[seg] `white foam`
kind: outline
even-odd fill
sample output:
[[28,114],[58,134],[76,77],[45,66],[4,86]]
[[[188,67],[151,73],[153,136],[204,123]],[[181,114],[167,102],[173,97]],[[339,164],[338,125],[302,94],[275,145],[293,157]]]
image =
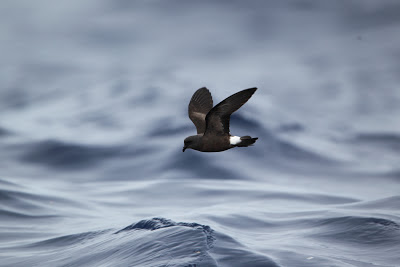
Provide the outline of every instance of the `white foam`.
[[232,145],[236,145],[240,143],[241,141],[240,137],[238,136],[231,136],[230,139],[230,144]]

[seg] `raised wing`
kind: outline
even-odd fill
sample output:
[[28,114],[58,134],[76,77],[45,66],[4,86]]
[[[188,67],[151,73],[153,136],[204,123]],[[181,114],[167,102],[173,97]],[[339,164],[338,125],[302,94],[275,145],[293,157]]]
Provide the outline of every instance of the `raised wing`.
[[201,134],[205,132],[206,124],[205,120],[207,113],[211,110],[213,106],[213,102],[211,94],[206,87],[202,87],[196,91],[193,95],[191,99],[188,107],[188,111],[189,117],[197,128],[197,134]]
[[237,110],[244,104],[247,102],[249,98],[253,95],[257,88],[249,88],[236,93],[230,96],[218,104],[209,111],[206,117],[206,126],[205,135],[230,135],[229,125],[230,119],[230,115]]

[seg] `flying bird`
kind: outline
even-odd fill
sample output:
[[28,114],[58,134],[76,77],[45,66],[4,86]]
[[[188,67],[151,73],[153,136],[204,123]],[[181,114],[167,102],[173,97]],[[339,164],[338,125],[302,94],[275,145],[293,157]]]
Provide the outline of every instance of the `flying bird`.
[[237,110],[248,101],[257,89],[258,88],[251,88],[243,90],[232,95],[213,107],[213,102],[211,94],[206,87],[202,87],[193,94],[188,107],[188,115],[196,127],[197,131],[197,135],[189,136],[184,141],[183,153],[187,149],[192,149],[204,152],[218,152],[227,150],[236,147],[246,147],[255,143],[258,137],[253,138],[249,136],[244,136],[240,137],[231,135],[229,127],[231,114]]

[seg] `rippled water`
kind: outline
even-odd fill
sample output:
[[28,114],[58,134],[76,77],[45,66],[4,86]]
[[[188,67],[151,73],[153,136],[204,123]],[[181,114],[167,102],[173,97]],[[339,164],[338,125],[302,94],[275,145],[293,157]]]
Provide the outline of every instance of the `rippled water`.
[[[400,4],[396,1],[175,1],[103,1],[2,1],[0,5],[0,68],[0,266],[265,266],[400,266],[400,34]],[[194,91],[203,86],[210,88],[215,103],[242,89],[256,86],[260,89],[231,119],[231,134],[259,136],[254,147],[233,149],[222,153],[201,153],[191,150],[182,153],[183,138],[196,132],[187,115],[187,105]]]

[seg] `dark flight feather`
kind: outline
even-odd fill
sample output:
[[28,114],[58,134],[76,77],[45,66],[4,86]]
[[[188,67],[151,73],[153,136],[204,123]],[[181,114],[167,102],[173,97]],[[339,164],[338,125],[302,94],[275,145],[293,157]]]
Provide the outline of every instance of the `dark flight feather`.
[[189,117],[195,125],[197,130],[197,134],[201,134],[205,132],[206,124],[205,118],[207,114],[213,107],[213,102],[211,94],[206,87],[202,87],[195,92],[192,97],[189,104],[188,109],[188,113]]
[[249,88],[236,93],[230,96],[218,104],[209,111],[205,118],[206,129],[205,130],[204,135],[230,135],[229,125],[230,119],[231,114],[238,110],[241,106],[245,104],[258,88]]

